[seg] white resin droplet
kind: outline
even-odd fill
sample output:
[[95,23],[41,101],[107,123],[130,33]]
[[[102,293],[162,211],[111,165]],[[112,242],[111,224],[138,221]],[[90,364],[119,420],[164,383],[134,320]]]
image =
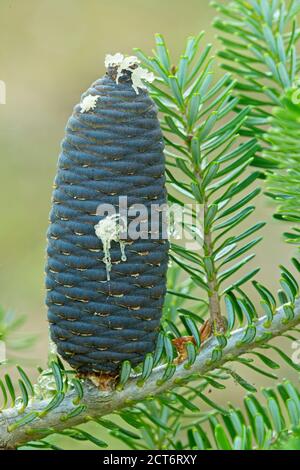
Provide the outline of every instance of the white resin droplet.
[[117,53],[113,55],[107,54],[105,60],[105,64],[106,68],[113,67],[117,67],[117,71],[116,82],[118,84],[120,78],[125,71],[130,71],[131,73],[132,86],[137,95],[139,93],[139,89],[145,89],[147,88],[144,82],[152,83],[155,79],[154,74],[145,69],[140,66],[140,60],[135,56],[130,56],[124,57],[124,55],[120,53]]
[[127,258],[125,252],[125,247],[126,243],[124,240],[120,239],[120,235],[123,230],[123,221],[119,214],[113,214],[101,220],[94,226],[96,235],[102,242],[103,246],[103,250],[104,254],[103,261],[106,266],[107,281],[110,281],[110,274],[112,266],[110,250],[112,241],[118,242],[120,246],[121,256],[121,260],[126,262]]

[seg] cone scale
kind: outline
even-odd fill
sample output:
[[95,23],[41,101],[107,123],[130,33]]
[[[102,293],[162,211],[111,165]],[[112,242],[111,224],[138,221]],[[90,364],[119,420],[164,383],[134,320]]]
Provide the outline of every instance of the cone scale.
[[[58,352],[74,369],[83,374],[118,374],[123,360],[129,360],[133,366],[142,362],[146,354],[154,350],[159,328],[166,286],[166,275],[168,260],[168,241],[163,237],[160,226],[158,238],[152,239],[150,231],[151,205],[166,205],[163,145],[163,140],[155,105],[144,88],[133,88],[132,73],[136,66],[129,67],[117,76],[118,70],[117,66],[110,66],[105,76],[94,83],[82,97],[81,104],[76,105],[67,125],[60,156],[54,186],[48,238],[46,278],[48,316],[52,341],[56,342]],[[99,205],[110,204],[119,210],[119,196],[126,196],[128,207],[143,203],[149,216],[149,236],[133,240],[128,237],[123,245],[115,239],[111,241],[109,252],[111,266],[104,262],[105,254],[104,243],[96,234],[95,227],[99,222]],[[126,254],[122,258],[122,245]]]

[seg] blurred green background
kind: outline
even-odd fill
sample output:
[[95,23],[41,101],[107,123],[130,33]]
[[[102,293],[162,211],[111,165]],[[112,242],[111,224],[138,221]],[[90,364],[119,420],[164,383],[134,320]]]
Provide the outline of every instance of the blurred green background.
[[[7,105],[0,105],[1,126],[0,131],[1,161],[0,210],[1,215],[0,232],[0,303],[6,308],[29,316],[23,333],[30,331],[38,336],[38,340],[29,356],[44,367],[47,355],[46,341],[48,336],[44,298],[45,233],[47,228],[52,186],[65,125],[74,105],[79,101],[81,93],[96,79],[104,73],[104,58],[106,53],[122,52],[130,54],[133,47],[139,47],[150,53],[154,43],[153,35],[157,32],[164,33],[175,61],[183,48],[185,37],[206,29],[204,42],[218,43],[211,23],[215,13],[207,0],[48,0],[0,0],[0,35],[1,39],[0,64],[0,79],[5,81],[7,88]],[[275,291],[278,285],[278,263],[287,263],[293,249],[284,244],[280,236],[285,226],[272,220],[272,204],[261,197],[255,218],[269,221],[268,228],[264,230],[265,238],[257,249],[257,258],[255,263],[263,267],[258,277]],[[223,401],[233,397],[230,387],[223,395]],[[241,394],[242,390],[236,387],[233,391]],[[291,377],[291,370],[285,373]]]

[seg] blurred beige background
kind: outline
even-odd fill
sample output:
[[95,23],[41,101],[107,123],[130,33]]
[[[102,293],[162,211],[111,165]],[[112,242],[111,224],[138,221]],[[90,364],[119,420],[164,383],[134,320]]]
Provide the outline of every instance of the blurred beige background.
[[[122,52],[130,54],[133,47],[139,47],[150,53],[154,43],[153,34],[159,32],[164,34],[175,60],[184,47],[185,37],[206,29],[205,42],[217,43],[211,23],[215,13],[206,0],[0,0],[0,79],[5,81],[7,86],[7,105],[0,105],[0,142],[1,154],[0,173],[1,177],[0,192],[0,305],[29,317],[24,332],[29,330],[38,335],[38,341],[31,355],[40,365],[45,365],[47,333],[46,310],[44,306],[44,286],[45,234],[47,225],[52,185],[61,141],[67,119],[83,91],[96,79],[104,73],[104,57],[106,53]],[[254,219],[269,221],[269,227],[263,231],[266,237],[257,249],[257,258],[253,265],[262,265],[262,272],[256,277],[275,290],[278,285],[278,263],[287,263],[293,249],[284,244],[280,236],[285,226],[272,220],[272,204],[262,197]],[[233,391],[223,393],[223,401],[227,400]],[[291,376],[291,371],[286,369],[285,374]],[[237,391],[240,395],[242,390],[236,387]]]

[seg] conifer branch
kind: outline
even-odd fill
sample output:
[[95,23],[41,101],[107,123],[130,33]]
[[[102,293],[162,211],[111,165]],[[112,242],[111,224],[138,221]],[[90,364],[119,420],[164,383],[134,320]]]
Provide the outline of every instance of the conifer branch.
[[[104,392],[100,391],[88,381],[83,384],[84,392],[82,403],[85,407],[83,412],[75,416],[70,415],[74,409],[73,401],[76,397],[76,392],[68,392],[63,401],[56,407],[47,413],[45,411],[48,401],[33,398],[26,409],[26,413],[20,414],[20,410],[16,407],[3,410],[0,414],[0,449],[14,449],[31,441],[43,438],[48,435],[86,422],[114,412],[150,397],[161,395],[166,392],[185,383],[193,373],[202,375],[219,368],[226,362],[233,361],[241,355],[246,353],[291,329],[300,322],[300,301],[298,298],[295,303],[293,320],[287,321],[284,305],[278,309],[269,327],[265,316],[260,317],[256,324],[256,333],[255,340],[250,343],[243,341],[246,330],[246,327],[235,330],[231,334],[219,360],[212,362],[211,358],[214,350],[218,345],[217,339],[213,336],[204,344],[193,365],[187,368],[185,363],[178,365],[175,373],[168,381],[160,382],[166,366],[162,366],[155,368],[149,378],[142,387],[138,386],[139,375],[129,380],[122,391],[110,391]],[[25,422],[24,418],[32,415],[36,412],[36,418],[28,424],[20,426],[17,424],[21,419]],[[69,419],[64,418],[69,415]]]

